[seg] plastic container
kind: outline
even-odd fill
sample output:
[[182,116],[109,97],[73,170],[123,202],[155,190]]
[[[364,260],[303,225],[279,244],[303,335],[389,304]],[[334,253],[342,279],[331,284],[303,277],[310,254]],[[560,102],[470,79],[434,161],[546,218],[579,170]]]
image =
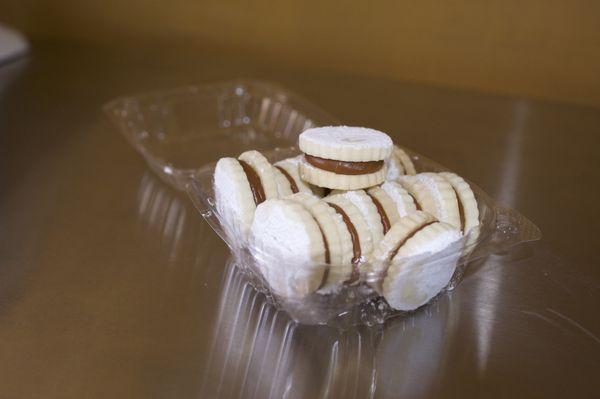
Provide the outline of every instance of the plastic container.
[[[132,145],[145,159],[151,169],[167,183],[180,190],[185,190],[186,185],[206,163],[224,156],[240,153],[248,149],[269,150],[275,147],[287,147],[295,144],[298,134],[309,127],[337,124],[337,120],[316,106],[276,84],[256,81],[237,80],[228,82],[199,86],[191,86],[172,90],[120,98],[105,105],[104,110]],[[197,154],[206,152],[207,143],[211,146],[210,157],[199,158]]]
[[[251,247],[240,245],[238,240],[226,234],[214,201],[213,176],[215,161],[222,156],[235,156],[248,149],[260,149],[272,162],[298,154],[294,147],[298,134],[309,127],[338,123],[335,119],[316,107],[276,85],[258,82],[236,81],[227,83],[183,89],[116,100],[106,106],[106,110],[134,146],[145,158],[151,168],[164,180],[179,189],[185,188],[202,216],[231,249],[233,261],[256,289],[266,294],[268,299],[278,308],[284,310],[296,321],[309,324],[380,324],[387,318],[405,313],[392,309],[374,288],[381,284],[383,276],[370,271],[368,264],[362,265],[360,279],[351,285],[341,285],[330,293],[316,292],[300,298],[291,298],[274,295],[262,276],[260,264],[277,261]],[[477,186],[469,182],[478,202],[480,217],[480,225],[477,238],[466,236],[458,243],[441,252],[422,256],[410,262],[434,270],[451,262],[456,268],[450,282],[442,291],[454,289],[459,282],[467,265],[492,253],[505,250],[519,243],[536,240],[542,236],[534,224],[514,210],[498,205]],[[412,151],[408,151],[418,172],[439,172],[448,169]],[[202,166],[194,155],[199,145],[206,151],[207,137],[210,141],[214,161]],[[335,271],[336,265],[315,265]]]

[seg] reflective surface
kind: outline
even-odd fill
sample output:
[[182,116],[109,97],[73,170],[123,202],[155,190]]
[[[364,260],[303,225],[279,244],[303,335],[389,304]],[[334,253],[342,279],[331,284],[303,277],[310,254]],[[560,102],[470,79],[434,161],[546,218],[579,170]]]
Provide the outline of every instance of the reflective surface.
[[[508,397],[594,397],[599,390],[600,348],[600,274],[597,248],[599,156],[600,110],[509,99],[287,67],[280,69],[259,60],[233,58],[194,49],[137,50],[126,53],[47,43],[35,46],[31,60],[0,69],[0,179],[0,398],[79,398],[83,397],[164,398],[200,397],[269,398]],[[330,328],[298,326],[266,304],[233,268],[225,247],[203,222],[186,197],[171,190],[146,169],[145,164],[101,114],[100,105],[118,95],[242,76],[276,80],[310,99],[349,124],[369,125],[389,132],[406,145],[469,177],[495,198],[520,210],[542,228],[543,240],[470,266],[459,288],[408,318],[390,320],[381,328],[340,331]],[[208,149],[198,157],[215,157]]]

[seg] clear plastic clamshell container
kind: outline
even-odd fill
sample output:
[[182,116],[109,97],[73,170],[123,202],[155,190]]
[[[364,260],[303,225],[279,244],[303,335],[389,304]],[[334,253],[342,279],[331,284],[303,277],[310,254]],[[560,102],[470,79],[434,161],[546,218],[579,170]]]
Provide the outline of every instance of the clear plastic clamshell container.
[[205,164],[224,156],[234,156],[249,149],[255,149],[261,151],[294,145],[299,134],[308,128],[339,123],[334,118],[311,103],[275,84],[256,81],[237,80],[228,82],[199,86],[193,86],[117,99],[105,105],[104,110],[138,152],[145,158],[150,168],[167,183],[180,190],[185,190],[187,184]]
[[[123,133],[160,177],[177,189],[186,189],[199,212],[231,250],[234,263],[256,289],[264,293],[273,305],[284,310],[296,321],[309,324],[380,324],[390,317],[405,313],[392,308],[380,294],[385,273],[376,272],[367,261],[359,266],[360,277],[351,284],[340,284],[333,289],[321,290],[302,296],[279,295],[271,290],[263,272],[285,260],[275,259],[227,233],[215,203],[213,184],[213,173],[217,158],[225,156],[236,156],[245,150],[258,149],[272,162],[300,154],[294,146],[300,133],[310,127],[340,123],[317,107],[276,85],[252,81],[234,81],[200,87],[192,87],[166,92],[119,99],[107,104],[105,110],[120,127]],[[440,293],[457,287],[468,264],[493,253],[505,250],[517,244],[538,239],[542,236],[535,225],[516,211],[497,204],[473,183],[469,182],[478,202],[480,226],[458,242],[440,252],[421,255],[416,259],[407,259],[406,272],[425,269],[427,273],[451,272],[451,278]],[[444,167],[412,151],[408,150],[418,172],[435,172],[448,171]],[[296,275],[284,275],[293,283],[302,284],[306,276],[303,270]],[[314,265],[314,268],[335,272],[339,265]]]

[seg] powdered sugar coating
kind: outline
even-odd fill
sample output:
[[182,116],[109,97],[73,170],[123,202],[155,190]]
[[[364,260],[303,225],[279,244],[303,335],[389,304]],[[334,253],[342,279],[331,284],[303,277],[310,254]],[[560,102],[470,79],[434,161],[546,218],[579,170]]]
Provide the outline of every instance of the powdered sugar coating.
[[446,223],[438,222],[428,226],[417,232],[414,236],[407,240],[405,244],[401,246],[393,260],[393,262],[401,260],[401,259],[427,253],[435,253],[443,250],[451,244],[459,240],[462,236],[460,230]]
[[237,160],[233,158],[221,158],[217,163],[214,174],[214,187],[216,207],[227,235],[231,237],[233,242],[241,243],[246,239],[252,222],[255,209],[256,208],[250,186],[245,174],[241,166]]
[[400,217],[403,217],[417,210],[414,200],[410,194],[399,184],[395,182],[387,181],[380,186],[392,199],[396,205]]
[[251,249],[264,276],[273,291],[279,295],[290,297],[300,297],[308,294],[316,290],[320,284],[324,271],[323,267],[325,248],[318,224],[307,210],[300,204],[293,201],[275,199],[266,201],[257,207],[251,229]]
[[278,169],[274,167],[273,169],[273,173],[275,180],[279,198],[283,198],[293,194],[290,183],[284,174]]
[[372,129],[360,127],[336,126],[310,128],[299,135],[299,146],[302,151],[307,154],[328,159],[332,159],[344,161],[359,162],[383,160],[391,154],[393,147],[392,139],[385,133]]
[[390,181],[391,180],[397,180],[401,176],[405,174],[404,168],[401,162],[396,157],[392,155],[385,161],[387,168],[386,180]]
[[427,254],[446,250],[451,246],[460,246],[460,231],[449,224],[438,222],[425,227],[408,240],[399,250],[397,255],[393,259],[382,286],[384,296],[389,304],[394,308],[400,310],[413,310],[427,303],[448,284],[454,273],[460,253],[457,247],[450,255],[442,257],[436,260],[428,259]]
[[274,166],[280,167],[287,171],[289,175],[294,181],[297,187],[299,192],[306,192],[313,193],[313,191],[307,182],[303,181],[300,176],[299,164],[304,155],[297,155],[299,156],[284,159],[275,163]]
[[436,208],[436,212],[435,216],[441,221],[446,222],[456,227],[460,228],[460,222],[458,206],[458,200],[454,190],[448,181],[441,176],[435,173],[422,173],[415,175],[415,178],[428,189],[429,193],[433,196]]
[[349,191],[341,192],[342,195],[358,208],[364,217],[372,236],[372,242],[376,245],[383,237],[383,226],[381,222],[381,217],[372,199],[368,196],[364,190],[353,190]]

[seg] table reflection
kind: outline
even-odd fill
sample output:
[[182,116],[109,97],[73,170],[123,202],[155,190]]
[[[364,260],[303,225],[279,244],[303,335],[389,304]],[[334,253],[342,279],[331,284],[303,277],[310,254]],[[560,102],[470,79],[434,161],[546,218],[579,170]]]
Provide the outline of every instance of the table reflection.
[[[239,270],[233,256],[225,261],[218,259],[205,236],[211,233],[204,222],[198,223],[198,216],[185,197],[170,188],[148,172],[141,180],[138,196],[138,208],[141,224],[152,240],[156,241],[169,266],[169,273],[184,273],[195,270],[213,280],[222,276],[220,287],[215,287],[218,298],[213,314],[202,316],[212,330],[210,346],[198,375],[198,398],[363,398],[409,396],[425,396],[434,385],[454,337],[459,315],[460,301],[453,300],[452,293],[443,294],[428,306],[410,315],[388,320],[385,324],[372,327],[362,326],[342,329],[326,326],[299,325],[267,301],[266,297],[252,287],[250,278]],[[164,279],[170,290],[180,289],[183,295],[192,287],[174,287],[168,282],[181,280],[173,277]]]
[[389,321],[386,325],[373,327],[355,327],[342,331],[330,327],[297,325],[286,314],[269,304],[264,296],[253,289],[245,275],[236,268],[235,261],[232,257],[227,263],[217,315],[214,321],[213,338],[210,354],[202,377],[203,381],[199,397],[250,398],[302,398],[309,397],[332,398],[394,397],[400,395],[422,394],[436,377],[459,318],[456,300],[452,301],[451,295],[446,295],[430,306],[412,315]]

